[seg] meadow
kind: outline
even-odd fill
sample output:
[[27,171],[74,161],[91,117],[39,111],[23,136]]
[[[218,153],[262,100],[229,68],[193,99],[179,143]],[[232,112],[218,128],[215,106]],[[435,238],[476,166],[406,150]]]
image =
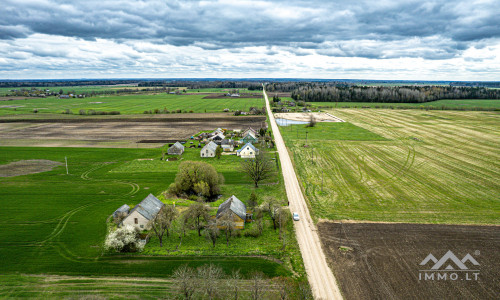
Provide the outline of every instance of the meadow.
[[147,94],[133,95],[111,96],[104,96],[81,98],[60,99],[55,97],[19,100],[0,101],[0,115],[33,113],[34,109],[38,109],[38,113],[61,113],[67,109],[71,110],[74,114],[78,114],[80,110],[90,110],[111,112],[109,111],[118,111],[122,114],[142,114],[146,111],[162,110],[200,113],[224,112],[222,111],[227,108],[231,111],[239,110],[248,111],[250,107],[263,107],[264,103],[262,99],[254,98],[237,98],[203,99],[204,95],[176,95],[163,93],[161,94]]
[[479,110],[483,109],[488,110],[500,110],[500,100],[496,99],[448,99],[446,100],[440,100],[422,103],[382,103],[360,102],[308,102],[308,104],[315,108],[324,108],[328,109],[339,108],[368,108],[411,109],[423,109],[464,110]]
[[[261,271],[270,277],[292,274],[288,266],[256,255],[259,251],[260,244],[253,245],[252,239],[240,239],[238,249],[224,255],[212,256],[208,251],[185,253],[181,255],[161,255],[157,253],[125,255],[105,253],[102,246],[107,229],[106,220],[113,211],[124,203],[135,205],[150,193],[158,196],[173,181],[177,169],[175,164],[167,168],[150,169],[149,161],[138,161],[144,158],[152,158],[159,161],[161,154],[160,149],[133,149],[1,147],[0,164],[21,160],[44,159],[64,163],[64,157],[68,157],[69,176],[61,165],[51,171],[35,174],[0,178],[0,206],[0,261],[3,275],[20,273],[27,274],[53,274],[75,276],[169,277],[174,269],[185,263],[195,267],[211,262],[220,265],[227,274],[237,267],[245,276],[255,271]],[[234,172],[228,166],[235,161],[225,161],[226,157],[219,160],[209,159],[226,178],[226,183],[223,187],[223,199],[236,192],[244,202],[253,188],[251,182]],[[282,182],[257,189],[260,196],[275,196],[284,195]],[[0,283],[0,296],[15,296],[19,294],[9,294],[12,290],[7,281]],[[136,164],[128,172],[131,162]],[[203,238],[199,243],[208,244]],[[248,192],[240,195],[239,190]],[[30,286],[29,279],[25,283]]]
[[[337,109],[329,112],[360,128],[351,132],[340,129],[347,124],[339,123],[319,123],[313,128],[307,128],[303,125],[280,127],[286,143],[291,152],[296,169],[315,218],[338,220],[356,220],[423,223],[486,224],[500,224],[500,151],[500,115],[495,112],[427,111],[414,110]],[[308,133],[308,147],[304,147],[306,129]]]

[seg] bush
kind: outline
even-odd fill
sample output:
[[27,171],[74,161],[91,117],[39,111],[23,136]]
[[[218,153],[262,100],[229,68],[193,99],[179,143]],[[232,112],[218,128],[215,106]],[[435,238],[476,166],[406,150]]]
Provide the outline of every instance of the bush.
[[144,247],[144,243],[140,239],[140,229],[136,227],[131,225],[127,225],[120,228],[114,231],[109,233],[105,241],[105,249],[109,251],[113,250],[117,252],[141,252]]
[[260,236],[261,233],[259,232],[258,228],[253,227],[255,228],[245,230],[244,235],[246,237],[252,237],[256,238]]

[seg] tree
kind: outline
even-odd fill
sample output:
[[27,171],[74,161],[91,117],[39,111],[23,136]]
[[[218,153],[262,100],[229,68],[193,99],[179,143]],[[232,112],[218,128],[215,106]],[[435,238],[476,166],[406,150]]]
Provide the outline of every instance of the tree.
[[169,238],[169,231],[174,221],[178,215],[178,211],[173,205],[169,205],[162,208],[151,222],[151,227],[158,238],[160,243],[160,247],[162,247],[163,237],[166,232],[167,236]]
[[210,263],[211,264],[201,266],[197,269],[198,277],[201,281],[201,285],[208,299],[212,299],[217,298],[218,294],[218,288],[219,288],[217,284],[220,279],[224,277],[224,273],[221,267],[215,265]]
[[124,220],[127,215],[127,213],[125,212],[118,212],[113,218],[114,223],[118,225],[119,224]]
[[229,294],[227,298],[231,298],[235,300],[238,300],[240,291],[239,288],[239,283],[242,278],[241,274],[239,270],[240,269],[236,270],[233,269],[232,273],[229,278],[226,282],[228,289]]
[[269,201],[264,204],[264,208],[268,213],[271,219],[272,219],[274,230],[278,229],[277,228],[277,220],[279,209],[280,207],[277,205],[276,200],[272,199],[269,200]]
[[195,277],[194,270],[186,265],[183,265],[174,271],[173,277],[176,282],[178,287],[179,287],[182,294],[186,300],[192,299],[196,288],[196,284],[193,284],[193,280]]
[[229,246],[229,240],[233,234],[236,228],[236,225],[233,218],[232,212],[228,211],[227,211],[218,219],[219,225],[220,227],[224,229],[225,233],[226,241],[227,246]]
[[249,176],[253,182],[256,188],[258,188],[258,184],[259,182],[268,178],[272,175],[274,170],[273,165],[266,152],[262,148],[259,153],[252,159],[246,159],[241,162],[241,170]]
[[255,272],[251,277],[251,285],[250,289],[251,295],[251,299],[255,300],[259,300],[265,298],[263,297],[264,291],[265,282],[263,279],[263,274],[260,272]]
[[211,242],[214,248],[217,240],[219,236],[220,230],[219,230],[217,222],[214,221],[210,221],[205,228],[204,233],[206,238]]
[[254,210],[253,217],[256,223],[257,228],[259,232],[259,235],[261,235],[263,231],[264,224],[263,223],[263,214],[264,208],[262,207],[256,207]]
[[222,148],[221,146],[217,146],[216,150],[215,155],[217,159],[220,159],[222,152]]
[[114,231],[109,233],[105,241],[105,246],[106,250],[114,250],[118,252],[138,252],[142,251],[144,247],[144,243],[141,242],[139,236],[141,231],[138,227],[130,225],[126,225],[117,229]]
[[316,123],[317,123],[316,120],[312,114],[311,113],[309,122],[306,127],[315,127]]
[[253,190],[252,192],[249,199],[248,204],[249,208],[253,210],[258,204],[258,200],[257,196]]
[[200,237],[201,235],[201,229],[204,227],[203,222],[208,220],[209,216],[209,207],[202,203],[195,203],[190,206],[186,212],[186,218],[194,221],[195,227],[197,230]]
[[280,207],[277,212],[277,222],[279,226],[279,237],[281,241],[282,239],[283,245],[283,249],[284,251],[286,245],[285,236],[285,229],[288,222],[290,218],[290,212],[286,209],[284,207]]
[[176,175],[175,182],[169,186],[169,193],[178,196],[188,196],[193,195],[202,196],[208,198],[216,196],[220,193],[220,186],[224,181],[222,174],[217,173],[216,169],[210,164],[203,162],[187,161],[180,163],[178,172]]

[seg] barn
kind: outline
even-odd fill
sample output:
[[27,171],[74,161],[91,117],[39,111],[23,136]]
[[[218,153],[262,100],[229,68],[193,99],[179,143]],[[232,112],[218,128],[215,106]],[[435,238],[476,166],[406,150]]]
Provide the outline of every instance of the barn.
[[230,198],[225,201],[219,206],[217,211],[216,218],[218,219],[227,213],[229,213],[233,216],[233,220],[236,225],[236,229],[244,229],[244,225],[248,218],[247,215],[246,205],[240,200],[236,196],[232,195]]
[[218,145],[212,141],[211,142],[204,146],[201,151],[200,154],[201,157],[215,157],[217,146],[218,148]]

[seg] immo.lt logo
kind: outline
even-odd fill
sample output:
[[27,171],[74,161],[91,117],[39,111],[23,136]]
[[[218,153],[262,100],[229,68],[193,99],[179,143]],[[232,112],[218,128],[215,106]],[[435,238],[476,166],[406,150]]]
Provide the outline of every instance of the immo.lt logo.
[[[479,262],[469,254],[467,254],[460,260],[450,249],[445,255],[438,260],[431,253],[419,264],[424,268],[431,266],[430,268],[419,270],[419,280],[427,281],[428,280],[466,280],[464,281],[478,280],[480,272],[479,267]],[[479,251],[475,251],[475,256],[479,255]]]

